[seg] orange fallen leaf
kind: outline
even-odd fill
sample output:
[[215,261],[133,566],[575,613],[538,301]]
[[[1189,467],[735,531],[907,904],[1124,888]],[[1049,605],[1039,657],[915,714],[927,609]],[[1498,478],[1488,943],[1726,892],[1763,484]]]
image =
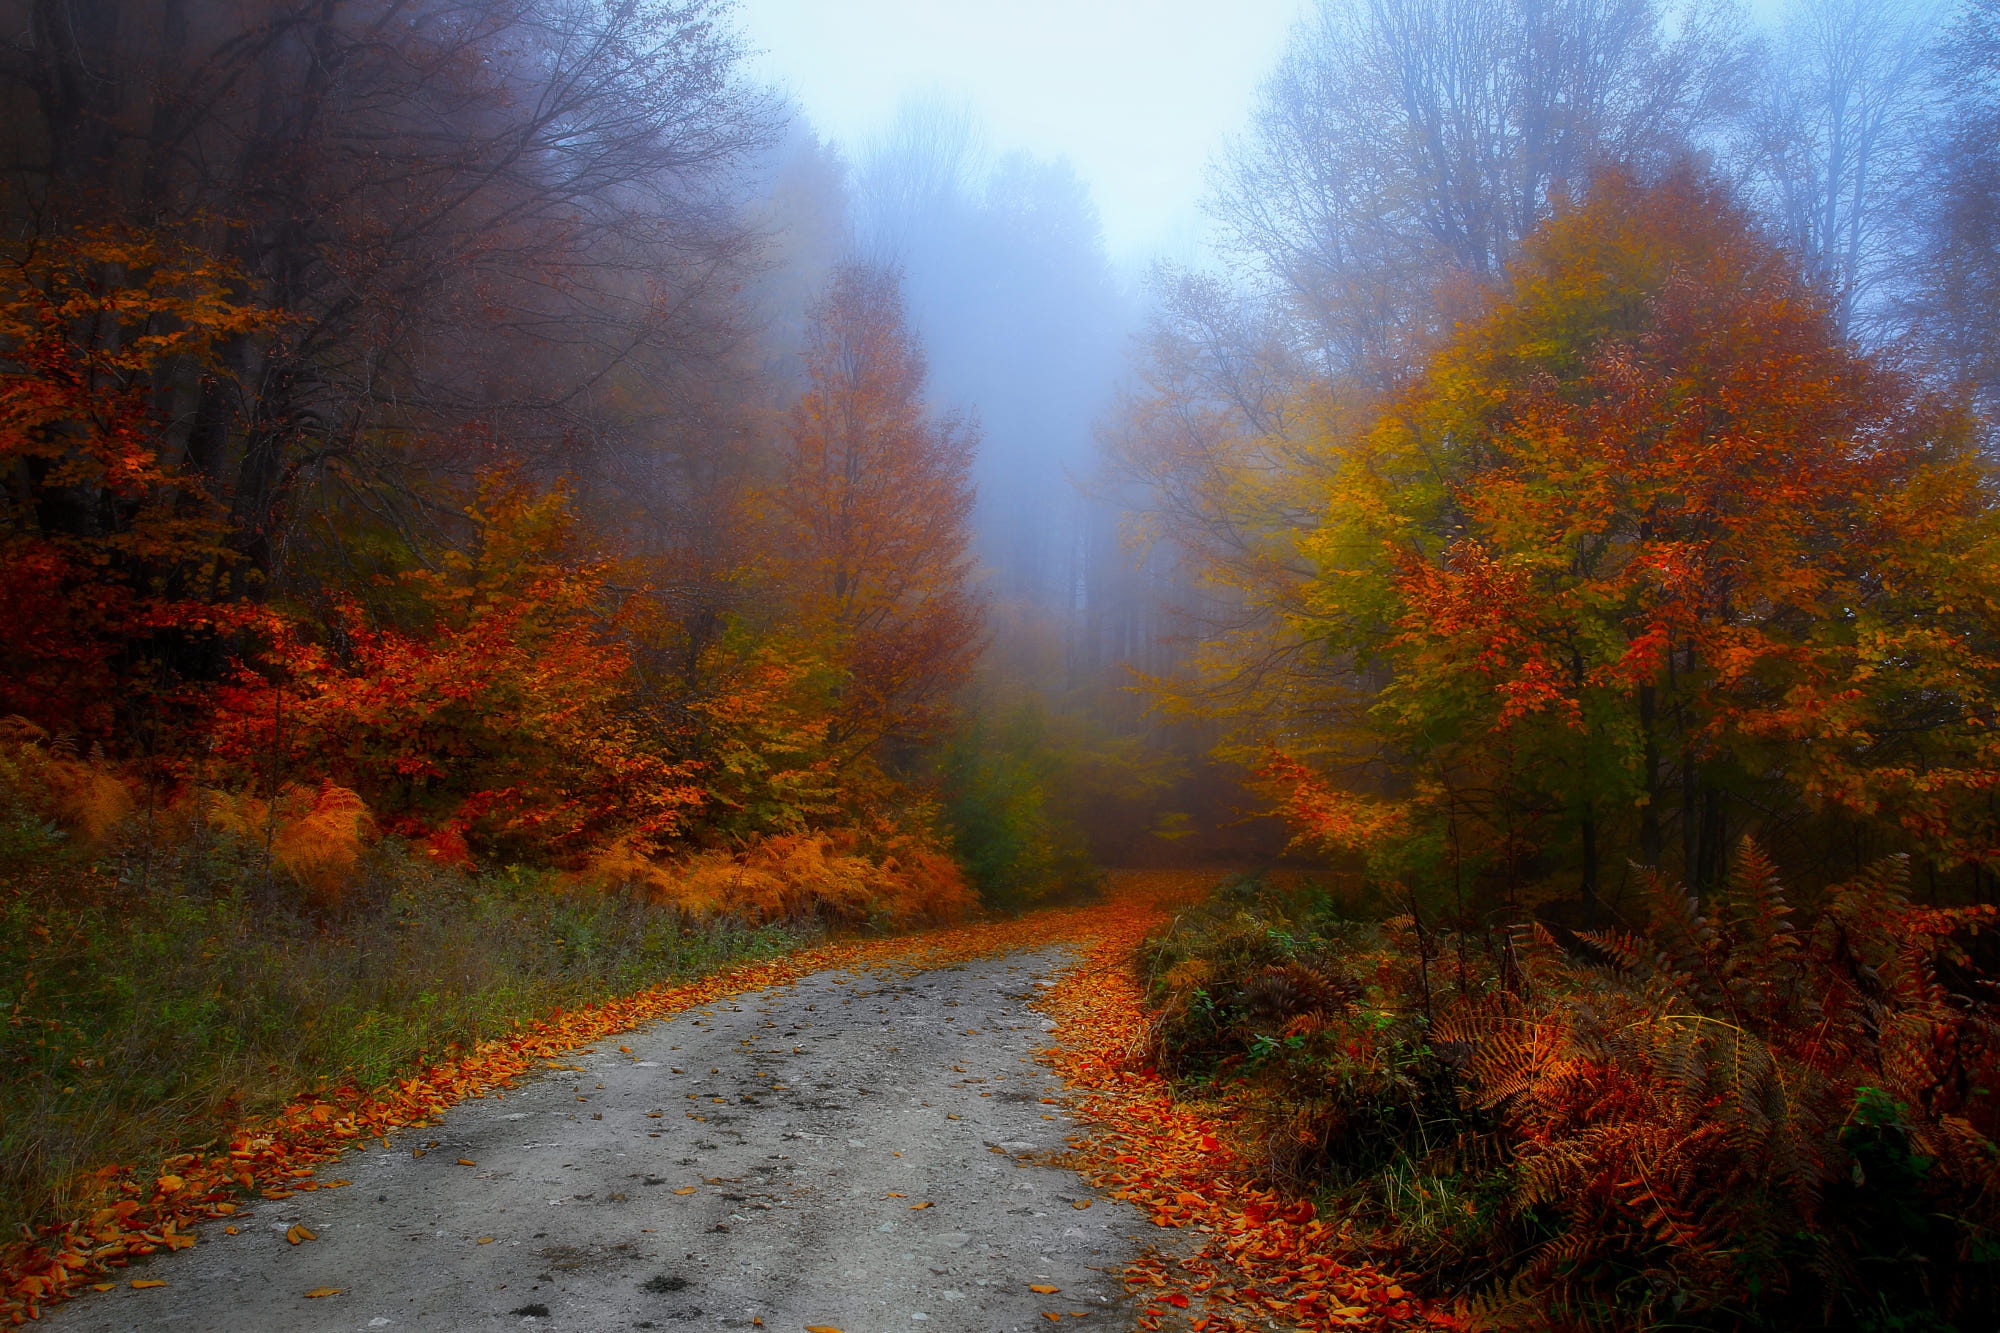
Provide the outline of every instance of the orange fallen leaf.
[[1164,1298],[1168,1304],[1178,1309],[1186,1309],[1189,1305],[1189,1298],[1184,1294],[1177,1292],[1170,1293]]
[[933,1201],[924,1201],[909,1206],[909,1210],[914,1211],[927,1209],[934,1206]]
[[484,1236],[476,1239],[476,1245],[484,1245],[493,1243],[495,1237],[489,1236]]
[[304,1241],[317,1240],[316,1234],[302,1224],[295,1224],[286,1230],[286,1238],[290,1244],[297,1245]]
[[1087,1209],[1092,1206],[1092,1200],[1088,1199],[1080,1199],[1072,1202],[1073,1209],[1080,1210]]
[[477,1166],[476,1162],[470,1159],[462,1158],[458,1158],[456,1163],[462,1166]]
[[323,1298],[341,1294],[343,1289],[328,1287],[320,1287],[308,1291],[304,1294],[306,1298],[311,1299]]
[[908,1196],[902,1193],[896,1193],[892,1192],[884,1196],[885,1198],[903,1198]]
[[676,1189],[672,1192],[677,1195],[687,1195],[694,1194],[698,1188],[694,1186],[689,1186]]
[[1040,1294],[1057,1294],[1060,1290],[1058,1286],[1039,1284],[1030,1284],[1029,1291]]
[[139,1279],[131,1281],[130,1286],[135,1289],[144,1289],[164,1287],[168,1285],[164,1280]]
[[185,1182],[182,1176],[171,1174],[160,1176],[156,1183],[159,1190],[165,1193],[172,1193],[177,1192],[184,1188]]
[[234,1225],[225,1226],[225,1234],[232,1235],[240,1234],[239,1228]]
[[107,1291],[114,1289],[116,1285],[113,1281],[100,1283],[91,1284],[92,1289],[100,1292]]
[[805,1328],[805,1333],[842,1333],[842,1330],[834,1326],[820,1325],[808,1325],[803,1327]]

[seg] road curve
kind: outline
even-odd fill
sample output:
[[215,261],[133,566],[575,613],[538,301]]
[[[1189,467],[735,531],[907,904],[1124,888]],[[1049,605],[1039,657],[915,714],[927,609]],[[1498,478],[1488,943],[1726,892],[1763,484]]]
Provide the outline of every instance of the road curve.
[[1094,1193],[1057,1164],[1070,1128],[1058,1085],[1033,1059],[1054,1025],[1026,1006],[1071,958],[1053,948],[918,972],[821,972],[785,989],[747,993],[596,1045],[525,1087],[458,1104],[440,1122],[347,1157],[318,1176],[351,1184],[267,1201],[203,1228],[200,1245],[130,1267],[114,1290],[71,1303],[47,1316],[59,1333],[168,1329],[233,1331],[751,1328],[988,1333],[1063,1325],[1126,1330],[1134,1318],[1117,1275],[1140,1247],[1137,1211]]

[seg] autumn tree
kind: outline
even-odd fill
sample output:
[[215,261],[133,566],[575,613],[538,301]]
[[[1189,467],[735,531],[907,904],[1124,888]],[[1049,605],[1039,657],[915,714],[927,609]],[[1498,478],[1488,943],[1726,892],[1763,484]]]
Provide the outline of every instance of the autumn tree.
[[1972,461],[1965,421],[1847,343],[1823,291],[1716,186],[1685,170],[1650,188],[1614,175],[1531,237],[1506,290],[1432,358],[1411,387],[1347,442],[1327,517],[1304,543],[1318,567],[1302,631],[1348,668],[1371,721],[1364,743],[1390,778],[1372,789],[1322,779],[1280,757],[1268,772],[1300,823],[1333,845],[1368,846],[1413,875],[1474,863],[1507,888],[1552,879],[1592,903],[1624,857],[1679,870],[1696,888],[1718,883],[1727,845],[1749,827],[1793,857],[1838,874],[1861,846],[1920,849],[1942,870],[1989,863],[1994,830],[1973,796],[1995,769],[1985,724],[1997,683],[1986,550],[1993,539],[1989,485]]
[[54,236],[102,222],[161,224],[200,241],[238,275],[238,299],[288,316],[282,334],[225,338],[209,363],[161,365],[152,391],[171,406],[165,443],[225,511],[238,591],[320,600],[331,569],[378,564],[385,549],[419,562],[468,533],[460,520],[466,477],[500,450],[552,472],[581,464],[589,446],[637,448],[651,442],[660,405],[738,339],[731,286],[752,244],[733,207],[739,169],[778,127],[775,104],[736,76],[740,45],[711,0],[480,0],[467,4],[300,0],[63,0],[0,7],[13,39],[0,57],[6,167],[0,174],[0,213],[15,234]]
[[0,463],[10,483],[0,492],[0,710],[29,717],[54,730],[99,735],[133,721],[134,705],[159,706],[175,689],[169,660],[213,652],[226,636],[257,619],[224,591],[241,565],[229,544],[227,515],[170,441],[170,400],[162,401],[158,382],[177,370],[207,371],[230,340],[282,332],[283,317],[235,299],[232,271],[183,239],[142,229],[109,227],[0,248]]
[[968,478],[978,435],[963,419],[932,415],[924,401],[925,361],[907,324],[895,271],[852,261],[837,268],[810,318],[805,366],[807,386],[791,414],[780,481],[772,502],[781,520],[775,557],[792,592],[799,630],[837,664],[841,677],[833,704],[832,744],[851,757],[888,737],[920,737],[934,728],[952,691],[966,678],[979,636],[980,612],[969,587],[968,520],[975,497]]

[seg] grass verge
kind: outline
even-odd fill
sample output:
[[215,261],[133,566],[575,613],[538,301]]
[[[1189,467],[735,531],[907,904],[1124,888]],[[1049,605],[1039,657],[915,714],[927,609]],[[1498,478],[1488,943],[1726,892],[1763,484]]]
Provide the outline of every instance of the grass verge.
[[103,1183],[93,1173],[110,1163],[146,1163],[209,1144],[234,1124],[261,1116],[303,1094],[342,1086],[369,1088],[554,1011],[792,950],[820,935],[811,925],[751,927],[729,919],[697,920],[674,908],[593,891],[563,891],[544,873],[515,870],[472,876],[413,858],[393,842],[375,850],[337,913],[307,911],[294,887],[272,877],[255,846],[211,837],[168,848],[137,843],[95,858],[45,845],[0,871],[0,1061],[0,1225],[8,1239],[23,1239],[32,1223],[85,1208]]

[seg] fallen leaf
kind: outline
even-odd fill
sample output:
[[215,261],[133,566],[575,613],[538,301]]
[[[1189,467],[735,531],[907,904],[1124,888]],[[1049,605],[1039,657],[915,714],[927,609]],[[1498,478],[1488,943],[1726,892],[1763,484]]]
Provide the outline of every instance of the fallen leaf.
[[114,1282],[99,1283],[91,1284],[92,1289],[100,1292],[107,1291],[114,1289],[116,1285]]
[[343,1179],[330,1181],[321,1182],[319,1187],[323,1189],[332,1189],[344,1187],[349,1185],[353,1182]]
[[493,1243],[495,1237],[489,1236],[484,1236],[476,1239],[476,1245],[484,1245]]
[[1092,1200],[1088,1199],[1080,1199],[1072,1202],[1073,1209],[1080,1210],[1085,1210],[1092,1206]]
[[426,1155],[427,1149],[421,1148],[412,1148],[412,1157],[419,1158]]
[[1052,1285],[1034,1284],[1030,1284],[1029,1291],[1040,1294],[1056,1294],[1060,1292],[1060,1288]]
[[892,1193],[894,1192],[884,1195],[885,1198],[903,1198],[908,1196],[902,1193]]
[[306,1298],[311,1299],[323,1298],[341,1294],[343,1289],[328,1287],[318,1287],[304,1293]]
[[139,1279],[131,1281],[130,1286],[135,1289],[144,1289],[164,1287],[168,1285],[164,1280]]
[[622,1045],[618,1049],[624,1053],[631,1053],[631,1047]]
[[317,1235],[302,1224],[295,1224],[286,1230],[286,1238],[290,1244],[297,1245],[304,1241],[315,1240]]
[[672,1191],[675,1195],[687,1195],[694,1194],[698,1188],[694,1186],[687,1186],[689,1187],[678,1188]]
[[927,1209],[934,1206],[933,1201],[924,1201],[909,1206],[909,1210],[914,1211]]
[[1174,1292],[1169,1294],[1164,1298],[1166,1302],[1178,1309],[1186,1309],[1189,1305],[1189,1299],[1185,1294]]
[[233,1225],[225,1226],[225,1234],[232,1235],[240,1234],[239,1229]]
[[462,1158],[458,1158],[457,1164],[463,1166],[477,1166],[476,1162],[470,1159]]
[[183,1178],[178,1175],[170,1174],[159,1177],[156,1183],[159,1190],[165,1193],[177,1192],[184,1188],[185,1183]]
[[806,1325],[805,1328],[805,1333],[842,1333],[842,1330],[834,1326],[820,1325]]

